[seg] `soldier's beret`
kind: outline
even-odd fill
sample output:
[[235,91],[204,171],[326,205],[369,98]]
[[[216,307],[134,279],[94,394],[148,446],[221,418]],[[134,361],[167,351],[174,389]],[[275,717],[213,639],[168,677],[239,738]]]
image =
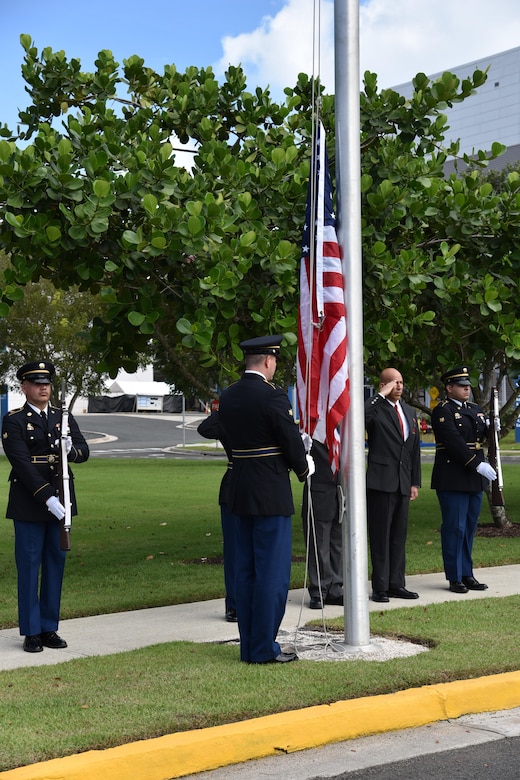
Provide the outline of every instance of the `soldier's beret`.
[[451,384],[466,386],[471,386],[471,383],[469,375],[469,369],[466,367],[460,366],[444,373],[441,378],[444,385]]
[[280,346],[284,336],[278,335],[269,335],[243,341],[239,344],[245,355],[271,355],[278,356],[280,353]]
[[55,369],[53,364],[47,361],[33,361],[22,366],[17,372],[16,376],[21,382],[28,381],[38,384],[47,384],[51,382],[51,380],[55,373]]

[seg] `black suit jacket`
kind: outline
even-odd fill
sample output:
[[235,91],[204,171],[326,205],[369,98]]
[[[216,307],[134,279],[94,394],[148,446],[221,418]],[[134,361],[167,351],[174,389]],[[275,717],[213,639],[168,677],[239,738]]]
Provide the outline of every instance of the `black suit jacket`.
[[197,430],[199,434],[205,438],[219,440],[224,448],[228,459],[227,469],[221,481],[219,493],[219,505],[228,505],[228,490],[230,477],[232,468],[231,451],[230,445],[224,430],[220,422],[218,410],[213,412],[199,424]]
[[[327,446],[321,443],[313,440],[310,453],[315,463],[315,472],[310,478],[311,499],[315,516],[318,522],[322,517],[326,523],[339,517],[339,498],[338,494],[339,472],[333,474],[330,466]],[[306,518],[308,510],[308,490],[304,485],[302,503],[302,516]]]
[[[4,416],[2,427],[2,440],[4,451],[12,467],[9,477],[10,487],[6,517],[17,520],[40,522],[55,521],[55,517],[49,512],[45,502],[51,497],[58,494],[59,471],[57,461],[60,449],[61,424],[62,410],[48,406],[49,416],[47,430],[41,417],[26,403],[22,408],[14,410]],[[68,462],[82,463],[89,458],[89,448],[73,416],[68,417],[72,448],[68,456]],[[77,514],[77,509],[72,472],[69,467],[69,483],[72,514]],[[32,456],[56,455],[56,463],[47,462],[35,464],[31,462]]]
[[365,421],[368,438],[368,454],[367,485],[369,489],[390,493],[399,492],[404,496],[410,496],[411,486],[421,487],[420,441],[419,429],[415,412],[412,407],[401,401],[400,406],[408,422],[409,434],[406,442],[403,438],[395,411],[385,398],[378,393],[365,402]]
[[304,481],[308,474],[308,469],[305,450],[298,428],[294,420],[287,392],[278,388],[258,374],[246,372],[239,381],[224,390],[220,398],[219,418],[230,446],[233,464],[228,491],[228,508],[233,514],[270,516],[277,515],[290,516],[295,512],[288,470],[293,469],[299,480]]

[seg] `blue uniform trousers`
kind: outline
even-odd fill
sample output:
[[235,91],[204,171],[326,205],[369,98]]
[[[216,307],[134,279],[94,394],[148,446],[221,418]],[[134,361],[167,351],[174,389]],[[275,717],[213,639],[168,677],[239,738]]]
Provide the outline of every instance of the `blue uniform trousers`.
[[472,552],[473,542],[480,514],[483,493],[477,492],[442,491],[438,489],[437,494],[442,514],[441,537],[442,552],[446,579],[452,582],[462,581],[462,577],[473,576]]
[[240,661],[252,663],[261,663],[273,660],[281,651],[280,646],[275,640],[284,615],[290,581],[292,542],[292,529],[291,518],[287,516],[239,516],[236,525],[235,593],[240,641]]
[[227,506],[223,504],[221,507],[221,522],[223,538],[223,552],[225,592],[225,611],[236,610],[235,587],[235,563],[236,543],[235,539],[238,517],[227,509]]
[[18,575],[18,610],[20,635],[29,636],[57,630],[60,610],[61,594],[66,553],[60,549],[60,524],[57,520],[46,523],[14,521],[15,539],[15,558]]

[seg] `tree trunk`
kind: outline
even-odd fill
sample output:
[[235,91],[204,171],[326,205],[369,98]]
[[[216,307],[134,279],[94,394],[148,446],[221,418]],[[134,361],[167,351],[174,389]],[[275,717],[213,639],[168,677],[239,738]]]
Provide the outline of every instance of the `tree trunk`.
[[490,510],[493,523],[496,528],[511,528],[513,524],[508,517],[505,506],[496,506],[492,505],[491,488],[489,483],[486,493],[489,503]]

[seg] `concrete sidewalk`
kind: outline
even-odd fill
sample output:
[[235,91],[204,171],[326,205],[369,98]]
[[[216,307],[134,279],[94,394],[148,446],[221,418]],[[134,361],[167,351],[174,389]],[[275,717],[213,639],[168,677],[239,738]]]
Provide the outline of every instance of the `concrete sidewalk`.
[[[59,624],[59,634],[68,642],[68,648],[61,650],[44,649],[42,653],[27,653],[22,650],[23,640],[17,628],[0,630],[0,670],[55,664],[78,658],[107,655],[133,650],[149,645],[175,641],[218,642],[238,641],[238,626],[224,621],[224,598],[207,601],[65,620]],[[520,564],[476,570],[474,575],[489,586],[487,591],[471,591],[461,596],[449,591],[443,573],[438,573],[409,576],[406,583],[408,588],[419,593],[419,600],[392,599],[386,605],[369,601],[369,611],[382,611],[404,607],[410,608],[433,603],[469,600],[512,595],[520,592]],[[280,632],[286,644],[295,635],[297,627],[321,618],[321,611],[308,609],[308,595],[302,590],[292,590],[289,594],[285,615]],[[339,617],[343,615],[343,607],[325,606],[325,617]]]
[[[410,755],[436,751],[434,734],[446,734],[439,743],[450,743],[445,728],[459,722],[455,738],[458,745],[484,741],[499,713],[508,710],[495,738],[520,733],[520,671],[457,682],[434,685],[390,694],[343,701],[268,716],[212,728],[176,733],[104,750],[94,750],[0,773],[5,780],[104,780],[108,775],[113,780],[168,780],[204,773],[208,780],[229,777],[254,780],[258,777],[316,778],[318,766],[323,770],[326,750],[331,759],[328,770],[339,769],[338,750],[345,757],[358,750],[366,756],[366,767],[395,760],[386,738],[365,736],[393,733],[401,745],[410,740]],[[62,621],[58,630],[70,645],[64,650],[46,650],[37,654],[24,653],[17,628],[0,631],[0,670],[63,663],[71,659],[125,652],[153,644],[176,641],[211,642],[238,641],[238,625],[224,622],[224,599]],[[476,577],[489,585],[488,590],[459,595],[450,593],[442,573],[407,577],[407,587],[418,592],[421,598],[411,601],[393,599],[387,604],[369,602],[370,611],[417,607],[435,603],[509,596],[520,593],[520,565],[475,570]],[[288,641],[310,620],[320,619],[321,612],[308,609],[308,596],[300,589],[291,591],[280,634]],[[326,617],[342,616],[342,607],[325,606]],[[348,761],[349,772],[364,765]],[[474,721],[471,717],[488,712]],[[330,659],[315,657],[316,661]]]

